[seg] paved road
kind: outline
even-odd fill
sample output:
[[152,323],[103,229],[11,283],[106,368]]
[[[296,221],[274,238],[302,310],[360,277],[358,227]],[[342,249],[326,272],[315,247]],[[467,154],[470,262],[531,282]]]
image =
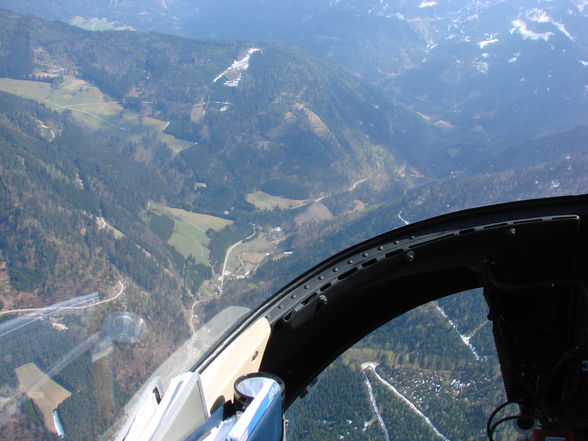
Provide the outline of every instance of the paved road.
[[55,307],[50,306],[39,308],[28,308],[0,311],[0,316],[5,315],[11,314],[26,313],[37,312],[56,311],[77,310],[81,310],[93,307],[111,302],[115,300],[123,294],[125,286],[120,280],[117,282],[120,286],[119,292],[114,296],[110,298],[99,301],[88,305],[80,306],[64,306],[66,307],[54,306]]

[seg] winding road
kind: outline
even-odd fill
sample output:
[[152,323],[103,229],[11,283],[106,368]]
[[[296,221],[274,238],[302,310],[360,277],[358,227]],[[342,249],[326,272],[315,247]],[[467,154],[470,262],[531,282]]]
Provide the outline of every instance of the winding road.
[[24,313],[39,312],[56,311],[77,310],[81,310],[93,307],[111,302],[115,300],[120,297],[123,293],[125,289],[125,286],[120,279],[117,283],[121,286],[120,287],[119,292],[114,296],[110,298],[99,301],[88,305],[78,306],[67,306],[63,307],[57,306],[50,306],[39,308],[28,308],[8,310],[4,311],[0,311],[0,316],[4,315],[13,314]]
[[349,187],[344,190],[334,194],[330,193],[327,194],[313,200],[312,203],[315,203],[331,197],[335,195],[338,195],[346,192],[350,192],[356,189],[358,185],[362,184],[362,183],[367,181],[370,178],[364,178],[355,182]]
[[219,296],[222,296],[224,284],[225,274],[226,268],[231,251],[236,247],[245,241],[255,236],[257,231],[255,225],[253,225],[253,233],[245,238],[235,243],[228,248],[225,256],[221,272],[219,279],[220,283],[219,292]]

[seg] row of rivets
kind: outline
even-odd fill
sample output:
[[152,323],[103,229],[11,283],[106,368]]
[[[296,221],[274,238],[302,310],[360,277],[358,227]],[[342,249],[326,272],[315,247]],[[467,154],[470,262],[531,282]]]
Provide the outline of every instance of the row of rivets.
[[[407,261],[411,262],[415,259],[415,255],[414,251],[408,251],[405,256]],[[325,305],[328,301],[328,300],[325,294],[321,294],[318,299]],[[319,281],[320,280],[324,280],[325,276],[321,274],[317,277]],[[368,257],[370,253],[366,252],[362,252],[362,257]],[[350,265],[354,263],[354,259],[350,259],[346,262]],[[303,288],[307,290],[311,288],[309,284],[305,284]],[[377,248],[378,251],[383,251],[384,247],[379,245]],[[340,268],[335,267],[331,269],[334,272],[338,272]],[[393,242],[394,246],[399,244],[399,240],[394,240]],[[277,309],[283,309],[285,305],[279,304]],[[297,295],[293,294],[289,297],[292,299],[296,299]],[[414,239],[416,236],[412,236],[409,238]],[[266,316],[268,319],[272,316],[268,315]]]

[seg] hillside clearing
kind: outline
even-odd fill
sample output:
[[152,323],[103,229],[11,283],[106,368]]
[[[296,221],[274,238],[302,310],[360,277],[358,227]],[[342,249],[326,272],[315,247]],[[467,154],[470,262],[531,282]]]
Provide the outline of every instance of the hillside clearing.
[[56,410],[60,403],[71,396],[71,392],[62,387],[40,370],[35,363],[28,363],[16,368],[15,372],[18,378],[20,391],[26,394],[32,400],[42,413],[45,426],[47,430],[53,433],[57,433],[54,423],[53,416],[53,411]]
[[301,207],[309,202],[306,200],[300,200],[290,199],[283,197],[270,195],[262,191],[256,191],[247,195],[246,200],[257,207],[258,209],[265,210],[272,210],[277,208],[284,209],[291,209]]
[[186,258],[191,255],[195,258],[197,262],[209,266],[209,250],[208,245],[210,241],[206,233],[209,229],[218,231],[231,224],[232,221],[218,217],[191,212],[181,209],[150,203],[150,210],[160,215],[166,216],[174,221],[174,226],[173,233],[167,243],[173,247]]
[[127,135],[129,140],[138,141],[145,135],[158,136],[175,154],[189,147],[190,143],[176,138],[163,132],[166,122],[146,116],[141,119],[139,114],[125,109],[116,101],[109,100],[98,88],[83,80],[70,76],[64,76],[62,82],[54,86],[47,82],[23,80],[16,80],[8,78],[0,78],[0,90],[6,92],[41,102],[54,110],[62,112],[68,110],[72,112],[72,116],[78,121],[95,130],[102,129],[119,131]]
[[209,229],[219,231],[225,227],[233,223],[233,221],[215,216],[191,212],[181,209],[150,203],[150,209],[160,214],[169,216],[176,220],[182,221],[199,229],[205,232]]

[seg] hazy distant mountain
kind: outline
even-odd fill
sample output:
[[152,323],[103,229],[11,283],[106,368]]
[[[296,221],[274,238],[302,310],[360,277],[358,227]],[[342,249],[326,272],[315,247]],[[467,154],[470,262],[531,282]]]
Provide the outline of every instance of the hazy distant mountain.
[[564,127],[583,121],[588,111],[588,95],[584,79],[587,73],[588,17],[582,2],[528,2],[500,2],[484,4],[476,10],[468,10],[470,15],[452,15],[435,21],[436,34],[430,34],[428,55],[418,67],[400,78],[389,81],[384,87],[400,95],[402,100],[413,102],[416,95],[419,101],[414,107],[429,111],[452,124],[506,137],[540,133],[545,130]]
[[145,2],[115,1],[54,3],[43,0],[14,1],[0,0],[0,6],[67,21],[78,15],[86,18],[100,17],[143,30],[154,30],[194,37],[264,40],[283,40],[303,46],[342,65],[384,91],[389,98],[419,112],[426,121],[444,129],[455,145],[452,154],[458,164],[470,162],[473,157],[463,145],[464,133],[482,150],[496,141],[516,142],[518,136],[539,134],[548,129],[564,128],[583,122],[588,115],[588,95],[585,78],[588,71],[588,7],[583,0],[546,1],[542,0],[495,0],[411,1],[389,2],[382,0],[263,1],[259,0],[207,1],[174,0]]

